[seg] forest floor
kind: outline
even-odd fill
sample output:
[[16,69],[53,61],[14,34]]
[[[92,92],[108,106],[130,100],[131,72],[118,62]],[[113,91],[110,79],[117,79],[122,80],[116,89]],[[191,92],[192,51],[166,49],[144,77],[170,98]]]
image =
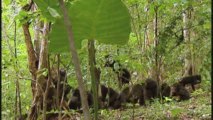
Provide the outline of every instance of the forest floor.
[[133,105],[129,104],[127,104],[125,109],[115,110],[100,110],[100,112],[99,119],[104,120],[211,120],[211,103],[212,105],[211,98],[211,92],[202,91],[202,89],[197,90],[191,94],[191,99],[189,100],[184,101],[180,102],[176,102],[172,101],[167,103],[161,104],[158,100],[154,101],[154,103],[144,106],[140,106],[136,104],[136,105],[133,110]]

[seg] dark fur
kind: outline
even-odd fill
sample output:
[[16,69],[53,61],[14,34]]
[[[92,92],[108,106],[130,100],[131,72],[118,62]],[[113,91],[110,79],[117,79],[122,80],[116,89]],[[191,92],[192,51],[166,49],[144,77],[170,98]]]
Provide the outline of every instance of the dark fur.
[[[131,76],[130,72],[125,68],[122,68],[121,64],[119,62],[112,60],[111,61],[109,60],[110,58],[109,54],[108,56],[105,56],[106,62],[104,66],[107,67],[111,67],[112,68],[114,72],[116,72],[119,82],[120,83],[122,84],[120,85],[127,84],[130,82]],[[116,62],[119,66],[119,68],[117,71],[114,67],[114,64],[116,64]]]
[[89,107],[91,107],[94,103],[93,104],[94,100],[93,102],[93,97],[91,93],[89,92],[87,92],[87,98]]
[[69,105],[69,108],[72,109],[80,109],[81,108],[81,104],[80,93],[78,89],[74,89],[73,92]]
[[[106,99],[108,92],[108,88],[104,85],[99,85],[98,88],[99,89],[98,94],[98,104],[99,108],[106,108],[106,101],[107,103]],[[92,94],[92,89],[91,92]]]
[[[57,76],[55,72],[58,72],[54,69],[52,69],[51,74],[52,75],[51,82],[50,86],[49,86],[47,98],[48,98],[47,103],[47,111],[50,111],[52,109],[57,108],[57,103],[56,99],[57,95],[57,89],[58,88],[56,87],[59,87],[58,92],[59,102],[62,98],[63,91],[63,87],[65,84],[64,93],[64,100],[67,101],[68,101],[68,98],[66,97],[68,93],[69,93],[72,88],[67,82],[66,75],[66,70],[62,69],[59,70],[60,77],[59,81],[58,80]],[[60,83],[59,86],[56,85],[58,84],[57,83],[59,82]],[[47,78],[48,80],[48,77]]]
[[128,84],[130,81],[131,76],[128,70],[124,68],[120,69],[119,69],[117,73],[116,71],[118,78],[118,80],[121,81],[121,84]]
[[108,88],[106,86],[102,85],[101,86],[101,96],[100,97],[102,102],[105,102],[106,101],[106,97],[108,92]]
[[147,80],[146,78],[145,85],[145,98],[148,100],[150,100],[157,97],[157,91],[158,87],[157,86],[157,82],[154,80],[148,78]]
[[193,90],[195,90],[194,84],[195,85],[201,83],[201,75],[195,75],[191,76],[188,76],[183,78],[178,82],[181,84],[185,87],[185,85],[190,84]]
[[109,87],[108,90],[108,107],[115,109],[117,109],[121,107],[121,102],[119,98],[119,95],[116,91]]
[[109,107],[115,109],[119,108],[121,107],[121,103],[119,98],[119,94],[113,89],[109,87],[109,88],[103,85],[100,85],[101,93],[101,95],[99,95],[99,102],[100,102],[99,104],[100,108],[104,108]]
[[139,103],[141,105],[145,105],[144,90],[144,86],[139,84],[136,84],[131,87],[127,87],[122,90],[119,96],[119,98],[122,104],[123,103],[130,102],[134,104],[137,103]]
[[167,97],[171,96],[170,95],[171,88],[170,87],[167,83],[164,83],[162,84],[160,90],[161,88],[161,94],[162,98]]
[[135,84],[134,86],[133,84],[130,94],[130,101],[135,104],[135,103],[139,102],[140,105],[145,105],[144,92],[144,86],[139,84]]
[[[80,109],[81,107],[81,102],[80,91],[78,89],[74,89],[71,99],[69,104],[69,108],[72,109]],[[93,98],[91,93],[89,92],[87,92],[87,96],[88,104],[90,107],[93,105]]]
[[70,93],[73,88],[67,83],[66,85],[65,83],[64,95],[64,99],[67,100],[68,100],[67,94],[68,95]]
[[120,99],[122,103],[130,102],[130,89],[131,88],[127,87],[125,88],[121,91],[119,95],[119,99]]
[[171,90],[171,95],[174,96],[178,96],[179,98],[178,102],[179,101],[186,100],[190,99],[190,95],[188,91],[186,90],[184,86],[179,83],[176,83],[172,85]]

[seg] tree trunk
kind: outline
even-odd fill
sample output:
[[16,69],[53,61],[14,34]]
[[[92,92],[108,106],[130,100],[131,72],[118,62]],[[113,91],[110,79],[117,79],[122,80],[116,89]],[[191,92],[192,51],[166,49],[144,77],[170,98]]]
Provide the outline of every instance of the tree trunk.
[[183,26],[184,32],[183,30],[184,34],[184,39],[186,43],[186,48],[190,48],[190,49],[186,49],[184,66],[184,72],[183,76],[186,76],[194,74],[192,73],[193,69],[192,60],[191,49],[190,40],[190,30],[188,28],[190,27],[188,26],[189,20],[189,15],[186,13],[190,12],[188,10],[184,12],[183,13],[183,20],[184,28]]
[[138,25],[139,26],[137,32],[138,30],[138,37],[139,35],[138,43],[141,53],[143,52],[142,38],[141,31],[142,33],[141,19],[139,10],[138,6],[140,5],[136,4],[137,17],[137,21]]
[[[35,27],[35,43],[33,48],[33,45],[31,37],[29,30],[29,25],[30,24],[26,23],[22,25],[22,26],[24,33],[25,39],[25,43],[27,47],[29,69],[32,75],[32,83],[31,83],[33,95],[33,100],[31,108],[29,112],[28,119],[32,120],[36,120],[40,110],[43,110],[44,119],[46,119],[47,101],[48,101],[52,102],[48,108],[51,108],[53,103],[47,96],[48,95],[50,82],[52,78],[50,73],[51,73],[50,67],[49,69],[48,66],[48,36],[50,28],[50,24],[49,23],[45,23],[43,26],[43,39],[40,45],[40,24],[37,24]],[[43,73],[45,69],[44,68],[48,69],[49,71],[48,78],[41,73]],[[22,8],[25,10],[29,11],[31,8],[32,7],[28,7],[27,9]],[[36,9],[34,4],[34,6],[34,12]],[[30,5],[32,5],[33,2],[31,1]],[[39,20],[40,19],[37,19],[37,23]],[[35,46],[35,50],[34,48]]]
[[[41,97],[42,99],[43,97],[43,101],[42,102],[38,101],[35,102],[38,103],[38,104],[43,102],[43,119],[45,120],[46,118],[46,110],[47,108],[46,103],[48,102],[46,102],[48,98],[47,97],[48,92],[49,88],[50,81],[51,77],[50,71],[51,71],[49,67],[51,67],[48,64],[48,37],[47,37],[49,33],[49,23],[45,23],[44,26],[43,31],[44,29],[43,34],[43,40],[41,42],[41,48],[39,58],[39,65],[38,67],[39,71],[45,68],[48,68],[49,73],[48,75],[48,79],[43,79],[43,77],[38,77],[37,84],[41,86],[42,87],[37,86],[37,91],[38,95],[42,101]],[[42,91],[41,93],[39,92],[38,91]],[[43,94],[43,95],[41,94],[42,92]]]
[[80,64],[77,52],[75,48],[74,38],[73,37],[73,33],[71,27],[71,23],[69,19],[67,11],[63,0],[59,0],[60,7],[64,16],[64,20],[66,29],[67,29],[69,42],[70,46],[71,56],[72,54],[72,59],[78,82],[80,94],[82,106],[84,115],[84,119],[87,120],[89,120],[90,119],[89,108],[86,94],[83,81],[80,65]]
[[[40,28],[40,23],[41,23],[39,19],[40,18],[36,18],[35,22],[34,31],[35,31],[34,36],[34,47],[36,54],[37,59],[39,57],[40,49],[40,42],[41,44],[40,37],[40,31],[41,33]],[[36,4],[33,4],[33,11],[36,12],[37,8]]]
[[33,98],[35,97],[36,87],[36,82],[35,84],[36,78],[36,74],[37,70],[36,63],[36,57],[35,53],[31,39],[31,36],[29,30],[29,25],[26,23],[22,25],[23,31],[24,31],[25,41],[26,46],[27,50],[28,60],[29,69],[31,73],[33,79],[32,79],[31,83]]
[[48,66],[48,59],[47,61],[48,55],[48,37],[47,37],[49,33],[49,23],[45,23],[44,26],[43,31],[44,29],[43,34],[43,39],[41,43],[41,48],[39,58],[39,63],[38,68],[39,70],[45,68],[49,67]]
[[[30,112],[28,118],[31,120],[37,119],[38,114],[40,109],[42,106],[43,101],[44,97],[43,96],[47,86],[46,87],[47,81],[47,80],[44,75],[43,75],[40,73],[39,75],[37,72],[36,76],[37,74],[36,87],[36,93],[33,100]],[[43,40],[41,42],[41,50],[39,56],[39,60],[38,71],[40,72],[42,72],[44,68],[47,68],[48,64],[47,65],[48,49],[48,36],[47,38],[49,31],[49,23],[46,23],[44,26],[43,36]]]
[[[36,52],[37,59],[39,57],[39,53],[40,53],[40,45],[41,45],[41,41],[40,41],[40,30],[39,29],[40,29],[40,25],[39,25],[40,22],[39,21],[37,18],[36,23],[38,23],[35,25],[34,31],[35,31],[35,34],[34,34],[34,48],[35,48],[35,52]],[[38,24],[38,25],[37,25]]]
[[[23,32],[24,32],[25,42],[27,50],[28,59],[29,71],[31,72],[32,78],[31,85],[32,91],[33,101],[36,97],[36,81],[37,77],[36,75],[37,69],[36,62],[37,58],[34,50],[32,41],[31,36],[29,30],[29,25],[28,23],[24,23],[22,26]],[[38,117],[36,116],[32,116],[30,117],[30,113],[28,117],[28,118],[32,118],[32,119],[29,120],[34,120],[37,119],[32,117]],[[35,111],[36,110],[32,110],[31,113],[34,113]],[[30,6],[27,10],[28,12],[30,10]],[[24,6],[23,9],[24,10],[25,10],[27,9],[24,9]]]
[[160,70],[159,66],[159,62],[158,57],[159,59],[158,51],[157,47],[158,49],[158,6],[155,6],[154,11],[155,9],[155,13],[154,26],[154,37],[155,51],[155,78],[157,81],[159,85],[159,71],[160,73],[159,68]]

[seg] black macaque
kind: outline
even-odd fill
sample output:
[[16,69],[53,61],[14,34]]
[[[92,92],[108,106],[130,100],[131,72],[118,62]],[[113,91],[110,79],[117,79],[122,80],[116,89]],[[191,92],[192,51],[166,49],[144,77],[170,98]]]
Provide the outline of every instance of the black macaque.
[[[58,78],[57,69],[53,68],[52,68],[50,72],[51,74],[43,77],[47,80],[50,79],[50,84],[47,90],[48,90],[47,98],[46,103],[47,104],[46,107],[47,107],[46,109],[47,111],[51,111],[51,109],[54,109],[58,107],[56,106],[58,106],[56,97],[60,98],[59,99],[60,102],[62,97],[63,91],[64,89],[64,100],[63,102],[67,100],[66,97],[68,93],[69,93],[72,88],[72,87],[68,85],[66,77],[66,70],[62,69],[59,70],[60,77],[58,82]],[[41,103],[41,109],[43,109],[43,105],[42,104],[44,103]],[[46,90],[46,84],[45,82],[45,87],[42,89]],[[63,90],[63,85],[65,85],[65,87]],[[58,90],[57,92],[57,87],[59,87]],[[57,86],[58,84],[59,81],[59,86]],[[47,78],[50,77],[52,78]],[[58,92],[58,97],[57,95]]]
[[94,100],[93,102],[93,97],[91,93],[89,92],[87,92],[87,98],[89,107],[91,107],[94,103],[93,104]]
[[76,96],[72,96],[70,101],[69,104],[69,108],[72,109],[76,109],[74,110],[79,109],[81,108],[81,103],[80,98]]
[[186,100],[190,99],[190,94],[189,93],[182,84],[178,83],[176,83],[172,85],[171,88],[171,96],[175,96],[179,97],[179,100],[178,101]]
[[[130,72],[125,68],[122,68],[122,65],[118,62],[112,59],[111,58],[108,54],[106,57],[105,55],[106,62],[104,66],[106,67],[110,67],[112,68],[114,72],[116,72],[119,82],[119,84],[123,85],[124,84],[128,84],[130,82],[131,76]],[[116,70],[115,65],[116,64],[118,64],[118,68]]]
[[[81,101],[80,92],[77,88],[75,89],[74,89],[71,99],[69,103],[69,108],[72,109],[80,109],[81,107]],[[87,98],[89,107],[91,107],[93,104],[93,98],[91,93],[89,92],[87,92]]]
[[170,87],[167,83],[163,83],[161,86],[160,91],[161,89],[160,93],[161,91],[161,96],[164,100],[165,97],[169,97],[170,95],[171,88]]
[[116,91],[109,87],[109,88],[103,85],[100,85],[101,93],[101,95],[99,97],[101,103],[99,103],[100,107],[100,108],[104,108],[109,107],[115,109],[120,108],[121,104],[119,97],[119,95]]
[[136,84],[131,87],[127,87],[123,89],[120,93],[119,98],[120,102],[123,103],[129,102],[134,104],[139,102],[140,105],[145,105],[144,90],[144,85],[140,84]]
[[72,90],[74,89],[67,83],[66,85],[65,83],[64,95],[64,99],[67,100],[68,100],[68,96],[67,96],[71,91]]
[[127,87],[125,88],[121,91],[119,95],[119,99],[121,100],[121,104],[122,103],[130,102],[130,89],[131,88]]
[[146,78],[145,85],[145,92],[144,90],[145,94],[145,99],[150,100],[157,97],[157,94],[158,90],[157,92],[158,87],[157,86],[157,81],[153,80],[149,78],[147,80]]
[[116,72],[118,77],[118,79],[121,83],[122,84],[128,84],[130,81],[131,77],[130,73],[127,69],[123,68],[122,68],[117,71],[119,72]]
[[80,109],[81,108],[81,104],[80,93],[78,89],[77,88],[73,90],[73,93],[71,99],[69,103],[69,108],[72,109]]
[[113,109],[117,109],[121,107],[121,103],[119,97],[119,95],[116,91],[109,87],[108,90],[108,107]]
[[192,89],[195,90],[194,84],[195,85],[201,83],[201,75],[191,75],[193,76],[188,76],[181,79],[179,82],[181,84],[185,87],[185,85],[190,84],[191,84]]
[[[58,88],[59,92],[58,90],[59,96],[60,100],[61,99],[63,91],[63,85],[65,85],[65,90],[64,88],[65,95],[66,97],[67,92],[68,94],[71,89],[72,89],[71,86],[68,85],[66,77],[66,70],[62,69],[59,70],[60,78],[58,82],[58,78],[57,75],[52,75],[53,74],[55,73],[56,74],[55,72],[58,72],[56,71],[52,71],[52,74],[51,72],[52,78],[53,84],[52,82],[51,87],[55,89],[55,93],[57,93],[57,87],[60,87]],[[57,86],[57,85],[59,81],[59,86]]]
[[133,104],[137,103],[138,101],[140,105],[145,105],[144,92],[144,86],[140,84],[136,84],[134,85],[133,85],[131,90],[130,93],[130,99]]
[[65,101],[69,101],[68,100],[67,96],[73,88],[68,84],[67,80],[66,76],[67,78],[66,70],[62,69],[60,69],[59,74],[60,72],[60,77],[59,86],[56,85],[58,85],[58,81],[56,80],[53,81],[54,87],[55,85],[55,91],[57,95],[57,87],[60,87],[58,88],[59,92],[58,90],[59,97],[59,101],[60,100],[62,99],[62,95],[64,91],[64,95],[63,96]]
[[106,86],[102,85],[100,85],[101,90],[101,94],[100,98],[102,102],[105,102],[108,91],[108,88]]
[[101,72],[100,68],[95,67],[94,69],[95,77],[96,77],[95,80],[96,78],[98,85],[100,82],[100,78]]
[[[99,85],[98,88],[99,89],[98,96],[98,104],[99,108],[106,108],[107,107],[107,103],[106,98],[108,94],[108,88],[104,85]],[[91,89],[91,93],[94,93],[92,91]]]
[[[58,85],[59,89],[58,87],[59,91],[59,99],[61,100],[63,92],[64,92],[64,97],[63,95],[64,99],[64,100],[68,101],[68,99],[69,99],[67,95],[72,91],[70,90],[74,90],[73,89],[68,83],[67,80],[66,76],[67,78],[66,70],[62,69],[60,69],[59,73],[60,71],[60,76],[59,87]],[[54,84],[56,91],[57,94],[57,81],[54,81]]]
[[68,85],[66,77],[66,71],[62,69],[60,71],[60,79],[59,83],[60,81],[59,86],[59,94],[60,92],[59,96],[61,97],[63,92],[63,87],[65,84],[64,91],[64,96],[66,96],[69,92],[71,90],[71,86]]

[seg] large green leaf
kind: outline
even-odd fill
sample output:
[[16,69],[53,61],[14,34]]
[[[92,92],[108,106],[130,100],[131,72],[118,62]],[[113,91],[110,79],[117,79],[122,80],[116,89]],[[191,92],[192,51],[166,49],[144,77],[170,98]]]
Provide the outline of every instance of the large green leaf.
[[59,5],[58,0],[34,0],[34,1],[41,11],[42,15],[46,17],[49,21],[54,21],[54,19],[59,17],[59,13],[61,12],[59,8]]
[[[126,7],[121,1],[122,0],[80,0],[76,1],[68,7],[68,10],[72,26],[73,33],[76,47],[79,48],[81,47],[81,41],[85,39],[93,39],[97,40],[102,43],[111,44],[116,44],[121,45],[127,43],[129,36],[131,28],[130,23],[130,16],[128,11]],[[64,52],[69,51],[69,47],[68,36],[67,31],[66,31],[63,18],[59,18],[61,19],[57,19],[54,25],[50,34],[50,45],[49,50],[52,52]]]

